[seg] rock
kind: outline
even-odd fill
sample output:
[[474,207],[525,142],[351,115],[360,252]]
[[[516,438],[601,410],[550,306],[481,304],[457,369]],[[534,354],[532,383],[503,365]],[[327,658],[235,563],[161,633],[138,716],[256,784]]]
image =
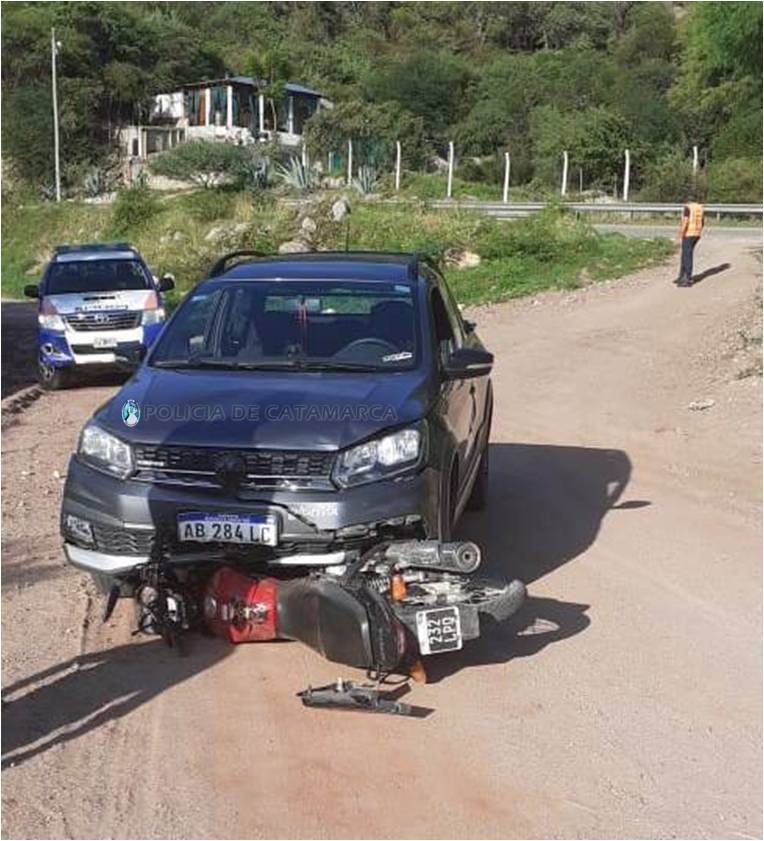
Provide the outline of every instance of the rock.
[[448,161],[445,159],[437,155],[433,155],[429,160],[429,163],[432,168],[439,172],[446,172],[448,169]]
[[287,241],[281,244],[278,249],[278,253],[282,254],[297,253],[305,252],[310,250],[309,246],[303,241],[295,239]]
[[316,222],[311,216],[307,216],[302,219],[301,225],[301,231],[306,234],[310,235],[315,233],[318,227]]
[[702,411],[710,408],[715,405],[715,400],[709,398],[707,399],[693,401],[689,404],[687,408],[692,411]]
[[56,469],[57,470],[54,470],[52,474],[53,478],[57,479],[61,479],[62,477],[60,471]]
[[229,233],[237,236],[245,232],[249,229],[249,223],[245,222],[240,222],[242,223],[238,223],[231,228]]
[[342,197],[333,203],[331,209],[331,218],[336,222],[342,221],[351,211],[350,205],[346,198]]
[[342,189],[346,184],[346,179],[342,177],[336,177],[328,176],[323,178],[321,182],[321,186],[327,189]]
[[177,241],[181,240],[185,237],[181,231],[176,231],[172,236],[172,240]]
[[205,241],[212,241],[220,238],[225,232],[223,228],[218,226],[214,226],[216,227],[211,228],[208,232],[204,237]]
[[452,248],[445,251],[444,258],[446,264],[461,269],[477,267],[481,261],[480,256],[473,252],[456,248]]

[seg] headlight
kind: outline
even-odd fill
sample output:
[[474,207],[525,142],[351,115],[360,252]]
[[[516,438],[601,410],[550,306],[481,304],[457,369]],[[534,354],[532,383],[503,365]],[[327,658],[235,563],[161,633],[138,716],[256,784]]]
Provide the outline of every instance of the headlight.
[[106,432],[96,425],[92,424],[84,428],[81,435],[78,450],[78,455],[82,460],[96,468],[125,479],[132,471],[133,467],[132,454],[130,446],[114,436]]
[[165,311],[162,307],[143,311],[142,325],[147,326],[163,322],[165,319]]
[[381,480],[409,470],[419,465],[423,457],[425,441],[425,427],[421,425],[416,427],[407,428],[349,449],[340,454],[335,465],[333,476],[338,484],[345,487]]
[[61,315],[57,314],[38,314],[38,323],[41,328],[57,331],[65,331],[65,324]]

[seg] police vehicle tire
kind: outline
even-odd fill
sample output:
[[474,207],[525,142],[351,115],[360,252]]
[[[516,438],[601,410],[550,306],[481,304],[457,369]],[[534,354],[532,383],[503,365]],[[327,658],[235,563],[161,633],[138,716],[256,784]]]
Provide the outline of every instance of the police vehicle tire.
[[70,383],[69,373],[66,369],[56,368],[52,366],[47,366],[40,363],[38,366],[38,380],[41,387],[47,390],[59,390],[67,387]]

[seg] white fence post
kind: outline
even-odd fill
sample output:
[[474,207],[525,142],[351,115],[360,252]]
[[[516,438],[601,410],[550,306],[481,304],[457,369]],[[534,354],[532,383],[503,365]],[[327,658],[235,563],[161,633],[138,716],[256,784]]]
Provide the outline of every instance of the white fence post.
[[509,152],[505,152],[505,168],[503,188],[503,203],[508,203],[508,196],[510,177],[510,167],[511,165]]
[[698,146],[694,144],[693,149],[693,163],[692,167],[693,175],[696,175],[699,167],[699,161]]
[[629,149],[625,149],[625,164],[623,184],[623,201],[627,202],[629,197],[630,175],[630,153]]
[[453,177],[454,157],[454,145],[452,140],[449,143],[448,170],[447,189],[447,197],[449,200],[452,196]]
[[348,139],[348,156],[347,179],[347,185],[351,186],[352,182],[353,162],[353,149],[352,140]]
[[307,168],[308,164],[307,151],[305,142],[304,144],[303,142],[301,152],[301,160],[303,168]]
[[401,173],[401,145],[400,141],[396,141],[396,154],[395,177],[395,192],[399,191],[400,187]]
[[568,170],[568,152],[566,149],[563,153],[563,170],[561,186],[561,195],[565,196],[567,192]]

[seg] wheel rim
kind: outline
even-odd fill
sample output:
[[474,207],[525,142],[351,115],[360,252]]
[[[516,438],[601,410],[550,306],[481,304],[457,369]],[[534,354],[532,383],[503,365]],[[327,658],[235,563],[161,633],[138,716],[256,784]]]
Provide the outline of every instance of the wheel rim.
[[50,382],[53,378],[55,374],[55,368],[51,365],[44,362],[40,359],[39,366],[40,373],[42,379],[46,382]]

